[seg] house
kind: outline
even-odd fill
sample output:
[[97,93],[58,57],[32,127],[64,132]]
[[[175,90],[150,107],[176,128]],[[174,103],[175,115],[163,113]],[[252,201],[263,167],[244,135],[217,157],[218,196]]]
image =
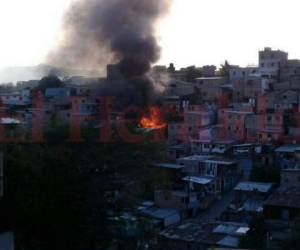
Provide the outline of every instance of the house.
[[300,215],[300,186],[296,187],[289,187],[281,186],[271,194],[268,198],[264,203],[264,217],[269,220],[278,220],[291,221]]
[[202,78],[198,78],[197,77],[195,86],[200,90],[200,95],[203,102],[213,102],[217,100],[220,93],[220,86],[221,86],[228,83],[227,81],[228,81],[226,77],[200,77]]
[[278,111],[273,111],[261,114],[256,114],[253,118],[255,119],[255,123],[257,136],[256,140],[260,142],[269,143],[267,142],[274,141],[279,141],[283,140],[285,134],[284,127],[284,113],[277,110]]
[[250,76],[255,75],[259,73],[259,68],[254,66],[249,66],[251,67],[238,67],[230,68],[229,71],[229,78],[230,82],[231,80],[245,78]]
[[212,246],[216,247],[220,247],[237,248],[239,245],[240,238],[248,232],[249,228],[247,224],[241,223],[218,222],[212,223],[200,223],[196,221],[192,221],[181,224],[177,226],[171,227],[165,230],[160,233],[159,242],[159,249],[170,250],[205,250]]
[[[204,154],[214,154],[219,155],[230,154],[230,150],[231,152],[233,145],[237,142],[234,140],[220,140],[214,139],[216,140],[210,140],[200,139],[198,140],[193,140],[191,141],[192,147],[192,151],[193,153]],[[217,138],[217,136],[214,136],[214,138]]]
[[294,108],[298,108],[299,102],[299,91],[290,89],[291,90],[285,90],[278,93],[277,94],[275,99],[274,100],[274,108],[277,110],[293,110]]
[[229,191],[237,182],[240,177],[241,173],[238,165],[238,161],[233,160],[222,157],[218,157],[211,155],[195,155],[178,159],[177,163],[186,167],[183,170],[186,175],[191,176],[211,177],[214,178],[215,190],[216,193],[221,193]]
[[200,176],[211,177],[215,178],[214,179],[215,185],[215,190],[216,194],[220,193],[219,194],[227,192],[231,190],[235,185],[238,181],[241,175],[241,172],[239,168],[238,161],[233,160],[224,158],[222,157],[213,157],[215,158],[211,158],[204,160],[200,166]]
[[264,211],[263,210],[263,201],[269,196],[271,192],[273,187],[273,183],[268,183],[248,182],[240,182],[234,189],[235,194],[235,198],[234,202],[236,206],[241,207],[247,212],[252,212],[256,213]]
[[169,143],[173,144],[185,142],[184,143],[190,142],[191,138],[197,138],[201,132],[214,123],[216,118],[216,113],[212,110],[207,110],[198,105],[188,105],[184,107],[184,120],[180,122],[169,123],[168,128],[168,135]]
[[29,89],[25,89],[18,92],[8,93],[1,93],[0,96],[0,100],[5,106],[10,107],[25,107],[31,104],[31,92]]
[[185,174],[190,175],[199,175],[200,173],[201,166],[206,159],[212,158],[212,156],[206,155],[193,155],[189,156],[177,159],[177,164],[184,166],[184,168],[183,170]]
[[199,203],[199,209],[202,210],[208,209],[212,203],[215,199],[216,198],[215,189],[214,179],[212,177],[194,176],[186,176],[181,180],[185,181],[185,190],[188,190],[188,192],[195,192],[199,193],[197,198]]
[[288,59],[285,64],[280,65],[280,81],[282,82],[286,81],[290,81],[294,79],[297,79],[299,82],[300,70],[300,60],[295,60]]
[[179,213],[176,209],[160,208],[155,207],[154,204],[147,202],[143,202],[142,206],[138,207],[138,212],[142,215],[150,218],[157,221],[155,223],[160,225],[158,226],[162,229],[178,223],[179,223],[181,219]]
[[273,50],[267,47],[263,49],[265,50],[259,51],[259,70],[262,76],[269,78],[280,79],[280,71],[281,65],[286,65],[286,64],[288,60],[288,53],[278,50]]
[[283,145],[275,149],[276,165],[281,169],[299,169],[300,165],[300,145],[294,144],[285,144],[287,145]]
[[247,120],[249,116],[253,116],[254,114],[253,112],[245,111],[240,111],[229,109],[224,109],[219,111],[219,115],[218,119],[219,123],[223,125],[223,131],[222,129],[223,134],[222,137],[226,139],[231,139],[243,141],[246,140],[247,134],[247,127],[246,129]]
[[[200,191],[193,191],[190,189],[173,190],[161,189],[156,189],[154,195],[154,200],[157,207],[163,208],[176,209],[180,214],[181,218],[185,218],[192,217],[196,216],[200,210],[206,203],[202,204],[201,199],[205,198]],[[202,208],[205,209],[206,207]]]

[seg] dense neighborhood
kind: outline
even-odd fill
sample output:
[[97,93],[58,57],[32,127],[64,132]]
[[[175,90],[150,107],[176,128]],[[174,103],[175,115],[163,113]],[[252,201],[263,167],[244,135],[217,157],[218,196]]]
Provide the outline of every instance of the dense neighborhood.
[[[83,140],[90,140],[94,143],[118,143],[122,141],[134,144],[137,134],[146,141],[156,139],[164,146],[162,159],[152,158],[146,168],[158,175],[161,179],[150,187],[150,196],[134,200],[134,205],[117,212],[112,208],[107,209],[107,218],[112,226],[113,238],[110,249],[126,249],[126,241],[136,242],[135,249],[193,250],[213,249],[299,249],[300,241],[300,192],[300,60],[290,59],[285,51],[266,48],[258,52],[258,66],[242,67],[225,62],[220,68],[212,65],[176,69],[174,65],[152,67],[150,74],[154,85],[158,89],[156,99],[147,107],[140,103],[131,102],[131,97],[124,99],[117,97],[107,103],[107,95],[114,95],[104,87],[123,78],[117,65],[107,65],[107,77],[101,78],[78,76],[63,77],[52,72],[43,79],[0,85],[1,117],[1,144],[27,143],[32,144],[52,140],[55,144],[62,139],[70,143],[79,143]],[[0,173],[0,199],[5,196],[5,153],[1,153]],[[0,250],[4,244],[13,246],[13,230],[0,234]],[[114,174],[114,181],[126,186],[131,185],[130,172],[125,176]],[[144,110],[143,118],[139,114],[129,115],[126,109],[130,104]],[[124,196],[122,189],[112,195],[115,203]],[[94,136],[86,137],[86,131],[92,132]],[[55,140],[51,133],[56,135]],[[99,135],[104,141],[99,140]]]

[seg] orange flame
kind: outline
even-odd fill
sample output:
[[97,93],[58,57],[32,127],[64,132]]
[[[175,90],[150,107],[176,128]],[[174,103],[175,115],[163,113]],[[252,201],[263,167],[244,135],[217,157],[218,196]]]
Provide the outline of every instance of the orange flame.
[[147,116],[143,117],[140,121],[140,126],[144,128],[157,129],[161,129],[166,127],[167,125],[162,119],[162,117],[160,109],[156,107],[151,107],[149,108],[150,114]]

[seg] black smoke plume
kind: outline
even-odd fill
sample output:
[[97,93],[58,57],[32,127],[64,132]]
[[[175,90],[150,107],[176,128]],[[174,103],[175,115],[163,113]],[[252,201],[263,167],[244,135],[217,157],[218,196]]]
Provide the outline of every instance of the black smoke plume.
[[71,6],[65,17],[64,27],[64,36],[59,48],[51,53],[48,60],[53,64],[66,66],[76,68],[94,69],[102,70],[106,68],[106,64],[112,63],[116,63],[123,79],[119,79],[117,84],[111,84],[111,87],[118,93],[126,94],[123,91],[132,90],[131,94],[135,96],[134,92],[139,93],[146,103],[154,88],[151,81],[147,76],[152,64],[158,60],[160,55],[160,49],[155,36],[155,29],[157,22],[168,11],[172,0],[77,0]]

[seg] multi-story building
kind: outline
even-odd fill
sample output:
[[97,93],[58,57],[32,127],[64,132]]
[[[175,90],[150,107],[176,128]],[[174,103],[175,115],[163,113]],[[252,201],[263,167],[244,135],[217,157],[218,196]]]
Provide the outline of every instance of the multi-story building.
[[282,65],[286,65],[288,58],[288,53],[278,50],[271,50],[273,49],[266,47],[263,51],[259,51],[259,69],[262,76],[268,78],[273,78],[278,80],[279,82],[280,78],[280,69]]

